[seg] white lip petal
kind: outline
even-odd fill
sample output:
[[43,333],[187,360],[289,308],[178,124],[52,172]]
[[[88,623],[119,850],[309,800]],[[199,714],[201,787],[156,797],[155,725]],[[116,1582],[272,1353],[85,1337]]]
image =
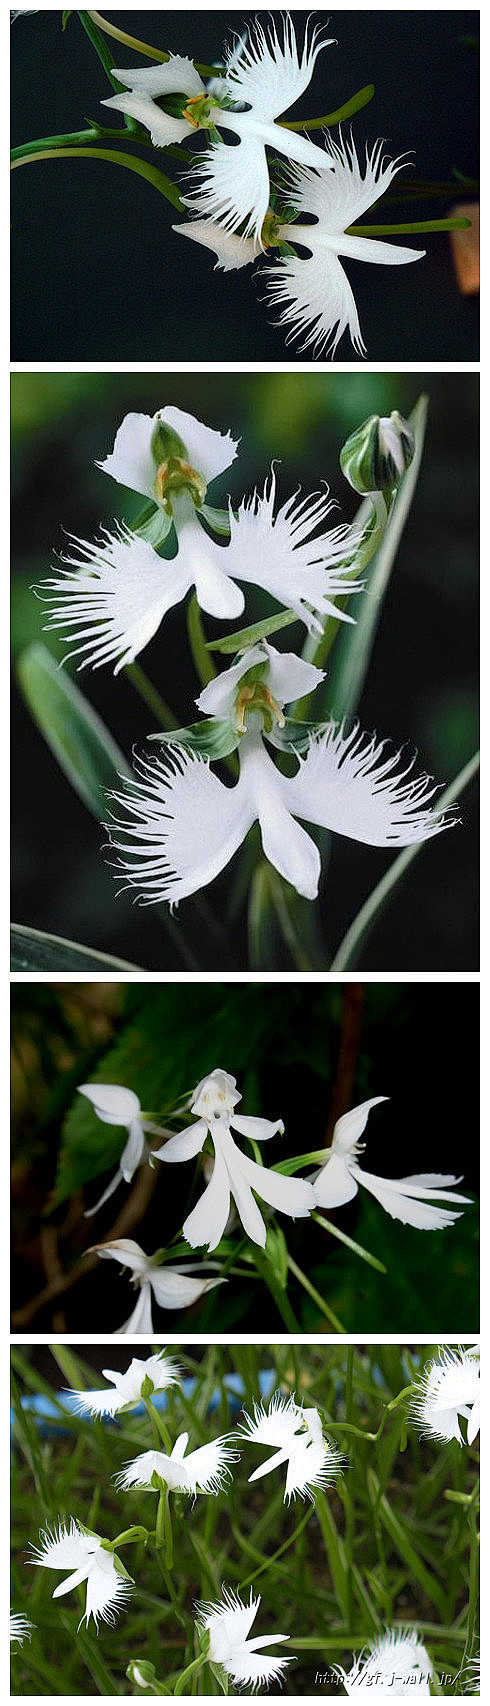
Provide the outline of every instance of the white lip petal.
[[258,258],[262,251],[256,237],[242,238],[235,233],[226,231],[220,226],[209,219],[196,219],[172,226],[173,231],[198,243],[212,251],[216,256],[215,270],[220,270],[226,273],[251,264]]
[[264,761],[269,767],[268,774],[264,771],[255,799],[264,853],[280,874],[308,899],[316,899],[321,869],[320,854],[312,838],[293,818],[284,801],[283,778],[264,754]]
[[80,555],[63,556],[62,562],[70,565],[70,570],[62,569],[41,584],[39,594],[49,607],[46,631],[61,630],[63,638],[76,643],[66,657],[81,657],[78,668],[97,667],[114,662],[114,674],[133,661],[155,634],[166,612],[184,598],[192,582],[192,574],[184,554],[179,553],[174,559],[162,559],[148,542],[121,525],[113,535],[105,529],[101,538],[93,542],[75,540]]
[[153,1334],[152,1309],[152,1293],[150,1284],[147,1280],[140,1283],[139,1293],[136,1304],[130,1316],[118,1331],[122,1334],[132,1335],[141,1334]]
[[237,52],[235,45],[229,54],[224,90],[235,103],[245,103],[265,121],[279,117],[304,93],[310,83],[317,57],[324,48],[333,44],[333,40],[323,37],[317,25],[310,33],[307,21],[301,57],[298,51],[293,21],[287,13],[282,19],[282,40],[279,35],[275,20],[271,19],[266,30],[257,19],[250,29],[248,39]]
[[128,1139],[120,1159],[120,1170],[126,1183],[130,1182],[135,1171],[146,1158],[147,1152],[147,1146],[142,1126],[139,1120],[135,1119],[131,1121]]
[[278,1211],[294,1219],[308,1216],[315,1205],[315,1199],[312,1186],[305,1180],[297,1177],[291,1178],[259,1165],[237,1151],[234,1144],[235,1155],[239,1153],[240,1170],[246,1181],[260,1197]]
[[439,814],[430,804],[436,790],[427,774],[412,778],[413,760],[401,768],[402,754],[392,750],[389,742],[379,742],[376,737],[362,733],[356,725],[347,736],[341,726],[332,723],[324,735],[313,739],[306,757],[300,760],[298,774],[291,780],[281,779],[281,791],[289,810],[307,820],[369,845],[378,846],[405,846],[423,841],[439,833],[454,820],[452,814]]
[[[262,270],[266,279],[268,300],[280,308],[279,324],[286,329],[286,344],[301,337],[300,351],[312,348],[316,356],[333,359],[342,337],[348,329],[356,355],[363,356],[366,352],[361,332],[358,312],[352,288],[338,257],[331,249],[316,247],[308,259],[291,255]],[[309,228],[302,227],[297,239],[305,247],[310,247]]]
[[221,1149],[217,1148],[215,1152],[215,1161],[210,1181],[198,1203],[184,1223],[182,1233],[193,1248],[204,1245],[213,1250],[219,1243],[224,1231],[230,1210],[230,1187],[228,1171]]
[[167,760],[140,761],[136,767],[144,782],[136,782],[123,793],[114,795],[115,802],[127,811],[127,818],[107,825],[112,845],[122,857],[117,860],[117,867],[130,887],[136,888],[145,901],[168,900],[172,906],[212,881],[226,865],[240,846],[254,820],[255,812],[246,790],[240,783],[228,788],[213,774],[205,760],[181,747],[169,747]]
[[[185,205],[205,218],[219,222],[228,232],[235,233],[242,225],[244,238],[254,237],[260,245],[262,227],[269,205],[269,176],[264,142],[249,129],[235,145],[222,142],[211,147],[206,155],[199,157],[192,169],[192,181],[197,180],[198,187],[183,198]],[[219,117],[219,121],[235,131],[242,116],[230,113]]]
[[[333,613],[341,619],[349,619],[333,603],[334,597],[359,591],[363,584],[353,579],[348,559],[353,555],[357,541],[356,530],[342,524],[320,534],[316,531],[333,509],[327,490],[302,498],[295,492],[275,514],[276,482],[273,470],[260,495],[257,490],[241,503],[237,517],[230,513],[231,536],[227,554],[230,574],[239,580],[263,586],[281,605],[292,607],[307,627],[318,630],[319,624],[312,617],[313,611],[322,617]],[[284,654],[267,645],[270,666],[268,680],[273,694],[284,704],[312,690],[324,675],[296,654]]]
[[313,1185],[315,1202],[318,1207],[333,1208],[340,1206],[354,1198],[358,1190],[358,1183],[351,1173],[349,1168],[340,1156],[332,1155],[316,1177]]
[[458,1213],[433,1206],[427,1200],[429,1195],[447,1201],[454,1200],[451,1193],[434,1191],[418,1193],[417,1187],[413,1186],[413,1196],[409,1192],[408,1181],[403,1179],[395,1180],[380,1178],[357,1167],[356,1162],[351,1162],[352,1170],[359,1184],[364,1186],[376,1199],[391,1217],[419,1229],[428,1230],[440,1230],[451,1224],[460,1217]]

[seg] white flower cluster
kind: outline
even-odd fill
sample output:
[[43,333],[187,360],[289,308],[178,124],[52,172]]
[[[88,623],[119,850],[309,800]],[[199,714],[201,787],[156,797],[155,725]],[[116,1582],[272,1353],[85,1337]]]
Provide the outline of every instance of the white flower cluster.
[[[267,1405],[255,1402],[253,1417],[246,1413],[236,1433],[227,1434],[187,1452],[189,1433],[180,1434],[170,1450],[151,1449],[134,1457],[114,1479],[119,1491],[148,1490],[167,1497],[170,1492],[218,1496],[232,1479],[231,1465],[239,1461],[241,1448],[250,1444],[269,1448],[269,1456],[249,1475],[249,1484],[285,1466],[284,1502],[288,1503],[297,1496],[313,1499],[316,1491],[334,1487],[345,1466],[345,1458],[325,1438],[319,1409],[276,1391]],[[32,1548],[31,1563],[70,1574],[53,1590],[55,1599],[86,1582],[86,1602],[82,1622],[114,1622],[116,1613],[125,1608],[134,1585],[111,1542],[88,1530],[72,1517],[40,1535],[40,1545]],[[245,1603],[234,1591],[224,1588],[221,1602],[196,1607],[198,1629],[208,1637],[202,1654],[226,1673],[237,1686],[255,1689],[281,1677],[291,1658],[269,1659],[261,1649],[289,1641],[289,1635],[277,1634],[250,1639],[249,1633],[260,1605],[260,1596]],[[348,1695],[361,1689],[405,1695],[416,1683],[418,1692],[429,1696],[433,1666],[415,1630],[388,1630],[354,1660],[350,1671],[334,1667]],[[478,1353],[476,1349],[446,1354],[422,1376],[421,1390],[429,1392],[427,1428],[437,1439],[461,1438],[457,1423],[447,1420],[458,1412],[468,1417],[468,1444],[477,1430],[474,1417],[479,1371]],[[127,1372],[103,1371],[112,1387],[98,1391],[69,1392],[78,1412],[96,1416],[123,1414],[143,1400],[149,1405],[153,1396],[179,1384],[181,1370],[163,1350],[144,1361],[133,1357]],[[22,1643],[33,1627],[23,1615],[11,1616],[11,1640]],[[127,1530],[118,1541],[143,1535],[146,1530]],[[421,1419],[417,1400],[411,1405],[411,1419]],[[435,1425],[431,1420],[434,1404],[438,1412]]]
[[[281,876],[309,901],[317,897],[321,871],[320,852],[303,821],[370,846],[390,849],[421,843],[455,823],[455,812],[443,813],[433,804],[437,789],[428,774],[413,775],[413,763],[383,740],[337,721],[295,724],[284,708],[316,690],[325,672],[293,652],[279,652],[264,639],[239,651],[237,661],[208,683],[196,700],[204,721],[169,735],[152,736],[167,744],[166,756],[136,759],[136,780],[115,791],[108,829],[117,877],[146,904],[168,902],[171,908],[214,880],[229,863],[255,823],[259,824],[264,854]],[[49,607],[47,625],[77,642],[68,656],[81,656],[79,668],[113,663],[115,673],[132,662],[157,631],[165,613],[194,587],[200,607],[220,619],[236,619],[245,604],[239,582],[257,585],[321,637],[328,616],[350,623],[352,617],[334,601],[364,590],[355,572],[363,535],[355,524],[323,528],[332,507],[327,492],[300,499],[296,493],[279,510],[276,506],[274,472],[262,491],[221,515],[205,503],[208,484],[235,460],[238,444],[176,407],[166,407],[152,417],[140,413],[126,416],[117,434],[112,454],[100,465],[107,475],[151,500],[152,512],[131,530],[117,525],[93,543],[75,539],[76,550],[37,591]],[[209,761],[227,756],[237,750],[240,775],[229,787],[212,771]],[[297,767],[287,776],[277,762],[277,750],[289,752]],[[129,1165],[144,1134],[135,1129],[126,1160]],[[176,553],[162,558],[158,550],[168,539]],[[227,532],[227,543],[210,537],[212,528]]]
[[354,295],[340,258],[396,266],[420,260],[426,251],[394,244],[350,231],[360,217],[386,192],[397,172],[409,162],[405,155],[393,160],[383,154],[384,144],[378,141],[361,163],[353,140],[324,135],[319,146],[282,117],[308,88],[319,53],[334,43],[323,36],[321,27],[306,25],[303,48],[300,54],[291,17],[287,14],[278,27],[273,19],[267,28],[258,20],[228,54],[223,74],[205,83],[191,60],[177,54],[147,69],[119,69],[114,73],[124,90],[101,103],[139,121],[159,149],[181,144],[199,132],[210,144],[205,155],[188,154],[188,194],[182,197],[193,218],[173,229],[216,253],[217,267],[226,272],[251,264],[265,253],[277,257],[264,271],[270,300],[281,308],[280,323],[288,328],[287,340],[303,336],[302,350],[312,347],[315,355],[333,357],[346,330],[357,355],[366,354]]
[[[241,1098],[234,1077],[217,1067],[201,1081],[179,1111],[196,1117],[180,1132],[166,1136],[162,1146],[150,1149],[143,1135],[145,1129],[157,1134],[160,1129],[143,1116],[138,1097],[124,1086],[99,1084],[80,1086],[101,1119],[130,1132],[115,1177],[89,1214],[94,1214],[123,1178],[129,1182],[137,1166],[159,1162],[174,1165],[195,1159],[204,1151],[204,1172],[208,1179],[204,1192],[184,1222],[183,1236],[192,1248],[217,1249],[228,1225],[232,1203],[248,1238],[264,1249],[268,1230],[256,1198],[292,1219],[308,1217],[316,1208],[335,1208],[352,1199],[363,1184],[393,1218],[427,1231],[449,1227],[461,1213],[451,1205],[471,1201],[452,1188],[461,1181],[455,1175],[419,1174],[393,1180],[376,1177],[360,1167],[358,1158],[364,1146],[360,1142],[371,1108],[387,1098],[372,1098],[338,1119],[324,1166],[311,1178],[291,1177],[253,1161],[236,1142],[232,1132],[255,1145],[284,1132],[283,1121],[239,1114],[236,1110]],[[121,1238],[93,1246],[101,1258],[114,1259],[130,1271],[139,1295],[135,1309],[120,1331],[127,1333],[152,1333],[152,1296],[163,1309],[186,1308],[223,1280],[219,1276],[203,1278],[195,1264],[161,1265],[162,1251],[149,1257],[133,1239]]]

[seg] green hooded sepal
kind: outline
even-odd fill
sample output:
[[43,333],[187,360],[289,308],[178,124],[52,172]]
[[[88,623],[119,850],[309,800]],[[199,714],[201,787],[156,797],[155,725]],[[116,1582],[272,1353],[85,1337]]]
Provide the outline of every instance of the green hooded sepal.
[[152,741],[158,741],[167,745],[178,745],[192,750],[207,758],[217,760],[225,757],[236,749],[242,736],[229,719],[223,720],[210,717],[205,720],[176,730],[159,732],[148,737]]

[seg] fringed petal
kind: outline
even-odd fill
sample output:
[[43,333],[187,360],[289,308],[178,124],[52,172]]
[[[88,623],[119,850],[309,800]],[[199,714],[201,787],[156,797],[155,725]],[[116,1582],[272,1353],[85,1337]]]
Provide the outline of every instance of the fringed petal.
[[329,172],[319,172],[309,167],[299,169],[294,165],[287,164],[281,172],[281,188],[287,200],[297,213],[316,216],[319,232],[337,236],[359,220],[362,214],[369,210],[386,191],[399,170],[412,164],[410,155],[402,155],[395,159],[384,154],[384,141],[379,139],[370,152],[367,144],[365,150],[364,169],[359,160],[352,135],[347,139],[340,132],[337,144],[329,134],[325,142],[325,151],[333,169]]
[[[302,336],[300,351],[312,348],[315,356],[333,359],[344,332],[348,330],[356,355],[361,357],[367,354],[361,333],[358,313],[352,289],[340,261],[332,250],[315,245],[313,252],[314,233],[316,228],[312,226],[312,254],[308,259],[290,255],[262,270],[267,282],[269,302],[280,308],[279,324],[287,329],[286,344]],[[309,229],[303,226],[298,241],[305,247],[309,247]]]
[[172,560],[163,560],[148,542],[121,525],[113,535],[104,528],[101,539],[91,542],[75,540],[79,555],[63,555],[62,559],[74,572],[63,569],[42,583],[38,593],[51,605],[46,631],[63,630],[68,639],[79,642],[66,653],[67,657],[81,657],[78,669],[114,663],[114,674],[132,662],[155,634],[167,610],[184,598],[192,582],[185,559],[180,554]]
[[228,788],[210,770],[207,761],[181,747],[169,747],[167,760],[154,759],[138,761],[135,772],[143,779],[127,786],[127,791],[113,796],[115,803],[127,813],[126,818],[116,819],[108,827],[112,846],[118,851],[117,870],[125,879],[124,886],[137,890],[144,905],[165,900],[173,906],[214,879],[234,855],[254,821],[254,808],[241,784]]
[[298,50],[293,21],[287,13],[281,21],[282,39],[275,22],[272,18],[266,30],[257,19],[250,30],[248,39],[237,53],[235,43],[229,53],[226,75],[223,81],[223,91],[234,103],[244,103],[264,121],[275,119],[285,113],[309,86],[317,58],[322,49],[334,43],[323,35],[321,27],[315,26],[310,30],[307,22],[301,57]]
[[[188,195],[182,198],[186,206],[196,214],[219,224],[230,233],[236,233],[242,226],[241,237],[255,238],[260,247],[262,226],[269,206],[270,184],[264,142],[249,131],[235,144],[221,143],[212,145],[206,154],[196,158],[190,175],[191,187]],[[198,188],[191,188],[196,181]]]
[[[359,542],[359,531],[346,525],[340,525],[319,534],[315,532],[336,506],[329,500],[328,487],[323,493],[300,499],[296,491],[275,514],[276,482],[273,469],[261,495],[257,490],[241,504],[237,516],[230,510],[230,542],[227,552],[228,572],[237,579],[261,586],[286,607],[290,606],[311,631],[322,631],[322,622],[331,614],[341,620],[349,620],[348,615],[334,605],[333,598],[361,591],[364,583],[353,578],[352,565]],[[308,687],[297,687],[283,694],[282,703],[311,690],[312,682]],[[282,655],[274,652],[272,660],[282,667]],[[276,694],[271,676],[271,690]]]
[[446,813],[439,813],[428,805],[438,790],[428,774],[412,777],[413,759],[401,769],[402,752],[390,751],[390,743],[377,740],[376,736],[363,733],[356,724],[347,736],[343,726],[332,723],[326,732],[313,739],[305,759],[300,759],[298,774],[291,780],[281,779],[281,791],[289,810],[308,821],[372,846],[405,846],[426,840],[454,824],[456,808]]

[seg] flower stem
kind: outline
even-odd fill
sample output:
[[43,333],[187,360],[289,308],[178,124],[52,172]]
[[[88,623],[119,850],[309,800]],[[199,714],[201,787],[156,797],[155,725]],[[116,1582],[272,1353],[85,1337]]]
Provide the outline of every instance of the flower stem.
[[153,1435],[157,1447],[159,1450],[163,1442],[166,1453],[170,1454],[172,1447],[170,1437],[163,1421],[158,1411],[151,1401],[151,1399],[143,1399],[144,1406],[151,1423]]
[[139,664],[133,663],[125,667],[124,674],[131,682],[137,692],[162,725],[171,730],[177,726],[176,719],[170,709]]
[[75,157],[86,158],[94,158],[125,167],[145,179],[163,195],[178,211],[182,211],[182,203],[177,186],[158,169],[146,161],[140,160],[137,156],[103,148],[63,147],[64,148],[44,149],[31,153],[23,152],[12,164],[12,168],[42,159]]
[[[157,49],[110,24],[98,11],[91,11],[88,15],[96,24],[101,31],[120,42],[131,50],[156,61],[166,63],[171,58],[171,54]],[[223,76],[225,72],[223,67],[208,66],[194,61],[197,70],[204,76],[214,76],[219,75]]]
[[354,1253],[380,1272],[386,1274],[387,1270],[383,1263],[323,1216],[317,1213],[312,1213],[312,1219],[349,1248]]
[[291,131],[316,130],[339,123],[350,117],[371,101],[375,92],[374,85],[370,84],[364,87],[338,109],[331,113],[314,119],[304,119],[290,122],[282,120],[282,127]]
[[472,1509],[469,1514],[470,1540],[469,1595],[468,1599],[467,1628],[464,1657],[462,1663],[463,1669],[466,1662],[473,1657],[473,1650],[475,1638],[478,1600],[479,1564],[479,1539],[476,1510]]
[[[392,863],[388,871],[375,888],[357,915],[342,941],[330,966],[330,971],[344,971],[358,968],[358,959],[367,937],[382,907],[389,898],[397,883],[426,843],[419,842],[405,848]],[[462,769],[454,781],[440,796],[437,807],[437,811],[443,811],[454,804],[476,775],[479,768],[479,752]]]
[[353,225],[346,228],[346,235],[373,237],[380,237],[401,234],[422,234],[432,232],[444,232],[459,229],[469,228],[471,220],[460,218],[445,218],[439,219],[409,223]]
[[195,1676],[200,1669],[202,1669],[206,1661],[206,1657],[201,1654],[182,1673],[175,1687],[174,1696],[180,1696],[187,1692],[187,1681],[191,1676]]
[[288,1253],[288,1267],[295,1277],[311,1297],[334,1330],[342,1335],[346,1330],[333,1311],[297,1264]]

